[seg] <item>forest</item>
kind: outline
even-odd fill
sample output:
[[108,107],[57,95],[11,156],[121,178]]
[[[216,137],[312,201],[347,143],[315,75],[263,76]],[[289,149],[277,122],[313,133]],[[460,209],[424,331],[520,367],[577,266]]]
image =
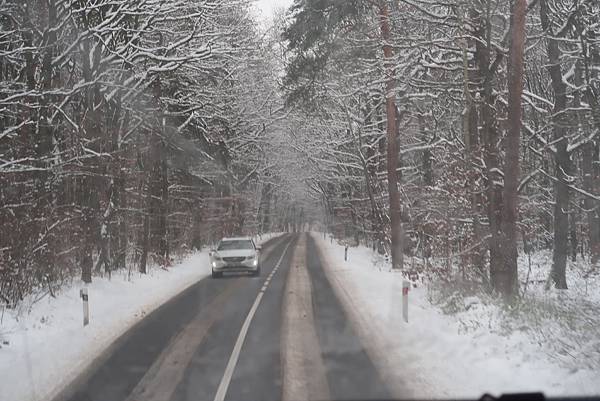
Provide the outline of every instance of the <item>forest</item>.
[[251,0],[0,0],[0,304],[11,307],[33,292],[53,293],[67,282],[130,268],[144,273],[149,264],[169,264],[172,257],[209,245],[223,236],[312,229],[329,232],[350,245],[364,244],[391,258],[393,268],[411,270],[407,257],[423,259],[427,268],[448,279],[456,273],[510,299],[518,296],[517,256],[543,250],[553,252],[547,285],[565,289],[569,262],[584,257],[594,269],[600,256],[600,4],[595,0],[296,0],[266,25],[256,18]]

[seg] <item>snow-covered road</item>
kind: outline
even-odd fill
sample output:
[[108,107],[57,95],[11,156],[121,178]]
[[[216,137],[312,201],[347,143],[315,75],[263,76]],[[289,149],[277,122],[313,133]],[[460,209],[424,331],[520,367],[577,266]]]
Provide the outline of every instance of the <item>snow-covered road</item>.
[[234,274],[217,279],[202,280],[157,310],[133,328],[105,353],[88,373],[78,377],[60,396],[60,400],[78,401],[82,400],[215,401],[235,400],[292,401],[307,399],[391,399],[391,394],[364,348],[324,274],[324,268],[313,241],[304,234],[288,234],[268,244],[262,259],[260,277]]

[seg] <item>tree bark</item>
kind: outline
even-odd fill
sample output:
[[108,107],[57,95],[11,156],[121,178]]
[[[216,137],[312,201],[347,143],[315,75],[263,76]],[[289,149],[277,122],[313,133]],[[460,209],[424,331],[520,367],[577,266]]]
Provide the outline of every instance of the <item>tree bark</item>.
[[[85,162],[79,190],[81,194],[80,204],[82,211],[81,227],[84,234],[82,239],[83,243],[81,260],[82,280],[87,283],[92,282],[93,252],[100,231],[97,218],[99,207],[97,171],[96,170],[97,165],[93,165],[91,161]],[[92,142],[101,136],[101,130],[98,105],[101,101],[96,83],[91,85],[86,89],[84,99],[85,119],[83,123],[85,138]],[[82,61],[82,72],[84,80],[89,83],[93,82],[93,72],[96,66],[92,64],[89,56],[91,52],[91,39],[85,39],[82,44],[80,54]]]
[[556,148],[555,159],[555,166],[557,181],[555,185],[554,228],[553,264],[550,276],[556,288],[561,289],[567,289],[566,274],[566,268],[568,249],[568,237],[569,223],[568,215],[570,195],[568,185],[571,172],[571,162],[570,155],[567,150],[567,120],[565,114],[567,103],[567,89],[563,79],[560,62],[561,54],[558,42],[555,37],[550,25],[548,5],[548,0],[540,0],[540,18],[542,27],[547,34],[546,42],[547,46],[547,54],[549,63],[547,68],[551,78],[551,82],[554,93],[554,103],[552,119],[553,133]]
[[570,213],[570,233],[569,231],[570,247],[571,261],[575,263],[577,259],[578,241],[577,232],[577,228],[578,214]]
[[145,198],[142,202],[143,206],[143,221],[142,230],[140,234],[141,255],[138,269],[140,273],[147,274],[147,261],[150,244],[150,219],[152,199],[152,193],[151,182],[152,180],[150,168],[147,164],[152,163],[148,160],[144,160],[145,180],[145,185],[142,183],[142,188],[145,192]]
[[160,209],[160,217],[159,232],[160,236],[159,251],[161,256],[167,260],[168,260],[170,256],[168,223],[169,203],[169,192],[168,167],[167,165],[165,144],[161,142],[160,147],[160,195],[161,193],[160,202],[161,202]]
[[398,163],[397,120],[395,93],[396,86],[395,73],[393,66],[393,51],[390,43],[391,39],[389,20],[389,13],[387,5],[382,1],[379,6],[379,17],[384,57],[386,64],[386,98],[387,168],[388,190],[390,204],[389,208],[391,224],[391,246],[392,268],[397,269],[403,269],[403,232],[401,218],[401,209],[400,196],[398,188],[398,175],[397,171]]
[[[463,132],[465,144],[468,152],[466,160],[467,164],[466,168],[468,172],[470,203],[473,219],[473,245],[486,235],[480,222],[481,208],[482,204],[481,195],[482,190],[478,184],[479,171],[473,168],[481,156],[480,148],[479,121],[479,114],[477,105],[474,99],[474,90],[480,90],[482,79],[479,71],[469,59],[467,49],[474,45],[472,44],[473,40],[468,40],[463,49],[463,72],[464,86],[463,90],[466,103],[466,113],[463,119]],[[489,285],[489,278],[485,270],[484,264],[485,258],[485,248],[482,246],[478,246],[473,249],[471,257],[471,263],[480,274],[485,285]],[[480,13],[472,3],[469,9],[469,17],[475,22],[474,25],[479,28],[479,32],[481,35],[481,22]]]
[[[597,228],[598,224],[597,219],[597,202],[589,197],[584,197],[584,208],[586,213],[588,229],[589,249],[592,259],[592,263],[594,263],[598,260],[598,256],[600,249],[598,249],[599,238]],[[582,169],[584,190],[589,193],[595,193],[593,174],[593,161],[594,143],[590,142],[583,146],[582,153]]]
[[149,249],[149,217],[146,211],[143,223],[142,234],[141,243],[142,241],[141,254],[139,268],[139,272],[145,274],[147,273],[147,260]]
[[113,182],[113,196],[115,220],[113,234],[111,235],[112,269],[125,268],[128,243],[128,230],[126,220],[125,212],[127,205],[127,195],[125,189],[126,182],[124,169],[122,144],[120,143],[120,139],[123,127],[128,126],[130,116],[129,112],[122,113],[121,99],[117,97],[113,118],[112,150],[116,157],[111,161]]
[[499,138],[495,107],[496,100],[493,90],[493,84],[495,71],[492,70],[491,55],[491,15],[490,2],[488,2],[484,21],[480,12],[476,19],[476,37],[480,39],[476,41],[476,58],[480,75],[483,81],[482,94],[481,116],[483,129],[482,133],[484,146],[483,156],[486,166],[486,180],[487,212],[489,224],[490,236],[488,243],[490,256],[490,282],[495,290],[501,290],[499,285],[501,273],[503,269],[500,246],[501,241],[500,226],[502,211],[502,192],[499,156],[498,152]]
[[[597,134],[595,139],[584,146],[583,153],[583,162],[582,166],[584,177],[584,188],[587,192],[595,194],[600,188],[600,158],[599,139]],[[591,260],[594,265],[600,260],[600,202],[586,197],[584,201],[584,206],[587,212],[587,219],[589,234],[589,246],[591,254]],[[600,105],[592,86],[588,81],[585,93],[585,98],[592,110],[592,118],[595,131],[600,132]]]
[[505,156],[503,204],[501,229],[503,240],[501,245],[502,267],[496,286],[506,297],[511,298],[517,294],[518,285],[517,276],[517,236],[518,230],[517,226],[518,212],[518,190],[520,171],[520,143],[522,110],[521,99],[523,88],[523,78],[524,68],[523,64],[524,54],[526,11],[527,4],[526,0],[516,0],[513,6],[511,22],[511,34],[508,71],[508,127],[506,139]]

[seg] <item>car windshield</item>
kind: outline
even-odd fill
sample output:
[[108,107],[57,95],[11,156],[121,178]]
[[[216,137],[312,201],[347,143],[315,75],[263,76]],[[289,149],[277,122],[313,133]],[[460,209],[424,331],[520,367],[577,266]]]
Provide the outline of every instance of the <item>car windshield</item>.
[[600,396],[600,0],[0,0],[0,401],[69,401],[470,400],[489,394],[541,392],[553,397]]
[[248,240],[225,240],[221,241],[217,249],[218,251],[239,250],[253,250],[254,248],[252,241]]

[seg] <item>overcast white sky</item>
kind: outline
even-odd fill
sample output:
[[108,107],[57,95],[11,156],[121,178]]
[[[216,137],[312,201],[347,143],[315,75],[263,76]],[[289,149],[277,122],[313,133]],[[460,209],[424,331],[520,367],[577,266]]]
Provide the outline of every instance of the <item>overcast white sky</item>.
[[261,13],[264,18],[270,20],[273,14],[273,11],[277,8],[282,8],[280,7],[287,8],[292,4],[293,0],[256,0],[255,2],[256,6]]

